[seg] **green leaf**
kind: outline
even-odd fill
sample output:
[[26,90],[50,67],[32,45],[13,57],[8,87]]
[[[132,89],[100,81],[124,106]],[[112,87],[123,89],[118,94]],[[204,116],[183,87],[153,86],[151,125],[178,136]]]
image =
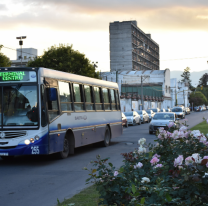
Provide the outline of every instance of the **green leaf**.
[[94,169],[93,168],[92,173],[94,173],[98,170]]
[[108,163],[110,167],[113,167],[113,164],[112,163]]
[[172,198],[167,192],[166,194],[166,198],[169,203],[172,199]]
[[142,204],[146,203],[145,202],[145,197],[143,197],[140,202]]
[[134,184],[132,184],[132,189],[133,195],[136,191],[136,188]]

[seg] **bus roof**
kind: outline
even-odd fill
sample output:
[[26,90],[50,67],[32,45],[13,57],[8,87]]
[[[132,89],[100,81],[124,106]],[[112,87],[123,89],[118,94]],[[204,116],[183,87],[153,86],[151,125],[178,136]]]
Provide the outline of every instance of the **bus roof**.
[[39,68],[40,76],[42,77],[46,77],[56,79],[69,81],[79,83],[83,83],[91,85],[100,86],[111,88],[118,89],[118,84],[114,82],[106,81],[89,77],[87,77],[70,73],[54,70],[52,69],[44,68],[40,67],[42,68]]

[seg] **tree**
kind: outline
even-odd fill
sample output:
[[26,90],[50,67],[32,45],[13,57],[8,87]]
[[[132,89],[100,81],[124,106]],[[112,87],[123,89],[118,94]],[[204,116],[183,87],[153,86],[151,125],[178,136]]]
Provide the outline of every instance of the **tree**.
[[199,78],[199,83],[198,87],[204,86],[202,87],[207,87],[208,78],[208,74],[206,72],[205,75],[204,73],[200,79]]
[[38,57],[35,59],[28,62],[27,66],[32,67],[43,67],[52,69],[76,74],[90,77],[95,78],[99,78],[99,73],[95,71],[95,68],[85,56],[85,55],[79,52],[72,49],[72,44],[71,46],[60,44],[59,47],[55,46],[53,46],[46,51],[45,50],[42,56]]
[[193,87],[191,83],[190,74],[190,68],[188,67],[187,66],[184,70],[183,74],[181,75],[182,79],[181,81],[183,82],[187,82],[189,85],[189,87],[190,91]]
[[189,102],[194,104],[194,106],[199,106],[204,104],[207,105],[208,103],[207,99],[203,93],[199,91],[195,91],[197,92],[193,92],[190,94],[189,101]]
[[[11,62],[9,58],[2,53],[0,52],[0,67],[10,67],[11,66]],[[0,50],[2,49],[3,45],[0,45]]]

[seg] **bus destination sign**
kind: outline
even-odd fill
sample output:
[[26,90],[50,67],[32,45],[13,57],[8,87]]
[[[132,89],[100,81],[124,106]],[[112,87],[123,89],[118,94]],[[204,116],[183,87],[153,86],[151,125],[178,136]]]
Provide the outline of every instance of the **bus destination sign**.
[[15,71],[9,72],[10,71],[6,72],[0,72],[0,82],[11,81],[28,81],[30,80],[29,75],[29,71]]

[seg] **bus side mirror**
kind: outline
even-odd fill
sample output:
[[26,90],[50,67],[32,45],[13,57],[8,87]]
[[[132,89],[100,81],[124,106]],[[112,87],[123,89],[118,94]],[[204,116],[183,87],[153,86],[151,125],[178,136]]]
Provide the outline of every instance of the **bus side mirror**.
[[57,90],[54,88],[50,88],[49,91],[49,101],[57,101]]

